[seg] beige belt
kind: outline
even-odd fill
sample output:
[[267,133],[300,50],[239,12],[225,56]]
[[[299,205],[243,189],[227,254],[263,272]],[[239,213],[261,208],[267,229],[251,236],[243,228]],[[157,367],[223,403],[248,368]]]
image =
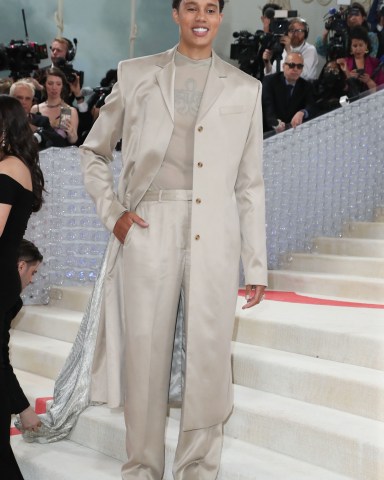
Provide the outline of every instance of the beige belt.
[[158,191],[148,191],[143,197],[141,201],[160,201],[158,202],[167,201],[191,201],[193,195],[192,190],[162,190]]

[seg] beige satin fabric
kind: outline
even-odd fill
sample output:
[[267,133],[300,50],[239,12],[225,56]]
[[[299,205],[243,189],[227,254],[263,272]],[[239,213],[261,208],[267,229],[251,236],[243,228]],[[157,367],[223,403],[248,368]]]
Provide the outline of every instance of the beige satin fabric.
[[[222,423],[231,412],[233,401],[231,369],[231,345],[238,286],[238,270],[240,255],[243,261],[246,283],[267,285],[265,232],[264,193],[262,173],[262,142],[261,87],[258,81],[224,62],[214,54],[200,107],[195,132],[194,145],[193,192],[191,226],[191,263],[189,297],[186,315],[193,320],[187,327],[187,351],[183,419],[184,430],[205,428]],[[118,81],[83,146],[81,163],[86,187],[95,202],[98,213],[104,224],[111,232],[120,215],[127,210],[135,210],[153,180],[164,158],[173,131],[174,93],[174,49],[161,54],[122,62],[118,69]],[[131,290],[145,290],[139,271],[135,287],[125,283],[132,274],[126,259],[127,244],[123,247],[112,236],[105,288],[105,311],[101,320],[95,356],[92,399],[108,402],[111,407],[123,405],[129,367],[124,354],[135,340],[124,341],[131,317],[125,298],[135,298]],[[112,178],[108,164],[113,158],[112,151],[119,137],[123,137],[122,152],[123,166],[117,193],[114,192]],[[143,270],[147,269],[153,258],[145,254],[141,259]],[[138,229],[137,225],[129,236],[134,239]]]
[[[127,315],[124,343],[127,347],[124,354],[126,364],[125,389],[125,418],[127,433],[127,450],[128,460],[122,470],[123,479],[158,480],[162,478],[164,467],[164,440],[173,345],[178,304],[181,290],[185,292],[185,307],[188,312],[189,293],[191,201],[185,200],[189,195],[174,194],[165,191],[161,201],[154,200],[157,195],[149,192],[138,206],[137,213],[149,223],[149,228],[142,228],[137,225],[132,226],[123,246],[123,259],[126,266],[124,284],[126,289],[125,308]],[[175,478],[214,479],[216,474],[212,475],[212,468],[217,471],[219,465],[221,437],[217,433],[220,428],[214,428],[216,433],[211,440],[212,432],[208,429],[180,433],[180,442],[175,461]],[[198,461],[198,468],[203,472],[207,470],[207,476],[193,477],[194,468],[189,476],[190,464]],[[184,320],[187,327],[188,316]]]

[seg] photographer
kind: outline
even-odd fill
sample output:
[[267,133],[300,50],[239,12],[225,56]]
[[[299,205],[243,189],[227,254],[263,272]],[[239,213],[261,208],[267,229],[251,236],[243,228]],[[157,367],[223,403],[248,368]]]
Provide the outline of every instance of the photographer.
[[254,35],[247,31],[234,32],[233,35],[236,39],[231,46],[231,51],[230,58],[239,62],[239,68],[243,71],[256,78],[262,80],[264,73],[264,62],[262,57],[265,49],[270,49],[276,57],[281,58],[283,48],[278,41],[278,37],[271,32],[271,24],[275,15],[275,10],[281,10],[281,7],[276,4],[268,3],[262,9],[262,14],[261,19],[263,26],[263,30],[257,30]]
[[[289,21],[287,35],[282,35],[280,42],[284,47],[284,50],[282,56],[282,62],[284,62],[287,55],[292,52],[300,53],[304,59],[304,68],[301,77],[307,80],[313,80],[317,78],[317,72],[318,58],[316,48],[306,41],[309,31],[308,23],[303,18],[294,18]],[[267,48],[263,54],[263,58],[265,66],[264,71],[264,75],[268,75],[276,72],[276,60],[271,64],[273,52]]]
[[359,2],[354,2],[346,8],[340,7],[340,9],[331,13],[326,22],[324,31],[321,37],[318,37],[315,44],[317,52],[320,56],[326,57],[329,60],[345,57],[348,52],[347,48],[349,43],[349,35],[352,28],[359,26],[365,28],[368,34],[371,46],[370,56],[376,57],[378,50],[378,39],[376,34],[370,31],[369,25],[367,21],[367,14],[363,6]]
[[262,11],[261,21],[263,25],[263,29],[264,33],[270,33],[270,28],[271,20],[273,19],[274,15],[274,11],[283,9],[278,5],[273,3],[268,3],[263,6]]
[[68,102],[72,104],[76,99],[76,106],[80,112],[86,112],[88,108],[83,95],[81,87],[82,87],[83,73],[75,70],[70,62],[74,59],[76,52],[76,48],[70,40],[66,38],[55,38],[52,43],[50,48],[51,52],[51,56],[52,66],[54,66],[61,69],[65,75],[70,88],[71,96]]

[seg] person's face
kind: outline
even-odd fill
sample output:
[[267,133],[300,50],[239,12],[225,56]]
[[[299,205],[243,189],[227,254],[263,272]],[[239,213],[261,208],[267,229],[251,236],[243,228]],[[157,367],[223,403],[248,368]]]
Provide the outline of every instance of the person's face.
[[360,12],[357,14],[354,13],[353,15],[348,15],[347,18],[347,24],[349,28],[351,28],[362,25],[364,21],[364,17],[362,16]]
[[67,52],[67,48],[65,44],[60,42],[54,41],[51,46],[51,59],[52,63],[55,63],[59,58],[63,58],[65,59]]
[[27,114],[29,114],[30,111],[33,103],[33,96],[31,90],[27,87],[23,86],[19,86],[15,88],[14,95],[13,95],[21,104]]
[[20,277],[22,289],[23,291],[29,284],[33,283],[33,280],[34,276],[37,272],[40,265],[40,262],[30,262],[28,263],[23,260],[19,262],[18,263],[18,269]]
[[367,43],[362,40],[357,39],[353,39],[351,42],[351,54],[356,58],[361,58],[365,56],[365,55],[368,51],[368,47]]
[[[284,63],[283,70],[284,75],[287,81],[291,83],[296,82],[302,73],[303,69],[298,67],[297,65],[303,65],[303,59],[301,55],[297,54],[289,54],[286,58]],[[289,64],[296,64],[292,69]]]
[[305,38],[305,27],[303,24],[299,23],[294,23],[289,27],[288,34],[288,35],[291,41],[291,46],[295,48],[299,46],[304,42]]
[[271,19],[265,16],[260,16],[263,27],[263,31],[266,33],[268,33],[270,31],[270,27]]
[[182,54],[195,59],[201,59],[211,57],[212,45],[213,41],[217,33],[223,17],[219,9],[219,0],[182,0],[178,10],[173,8],[173,20],[179,25],[180,37],[179,50]]
[[53,75],[49,75],[47,78],[45,85],[46,90],[47,94],[47,97],[56,98],[60,97],[63,86],[62,79],[59,77]]

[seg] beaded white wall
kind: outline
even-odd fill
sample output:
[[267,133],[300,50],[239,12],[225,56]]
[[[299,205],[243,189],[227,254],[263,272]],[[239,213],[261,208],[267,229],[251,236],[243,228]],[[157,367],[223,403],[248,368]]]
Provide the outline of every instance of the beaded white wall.
[[[351,220],[371,220],[374,208],[384,205],[384,157],[383,152],[384,112],[384,90],[313,120],[297,128],[275,136],[264,141],[264,172],[266,189],[268,261],[270,270],[278,268],[284,254],[295,251],[310,251],[312,238],[319,235],[335,236],[340,234],[344,222]],[[44,255],[44,264],[36,281],[24,292],[25,303],[48,303],[48,290],[51,285],[92,285],[96,277],[109,235],[97,218],[93,204],[83,188],[79,162],[79,152],[75,146],[65,149],[52,148],[41,153],[41,164],[46,181],[47,194],[42,210],[32,216],[25,237],[35,242]],[[121,166],[121,154],[117,151],[112,166],[116,178]]]

